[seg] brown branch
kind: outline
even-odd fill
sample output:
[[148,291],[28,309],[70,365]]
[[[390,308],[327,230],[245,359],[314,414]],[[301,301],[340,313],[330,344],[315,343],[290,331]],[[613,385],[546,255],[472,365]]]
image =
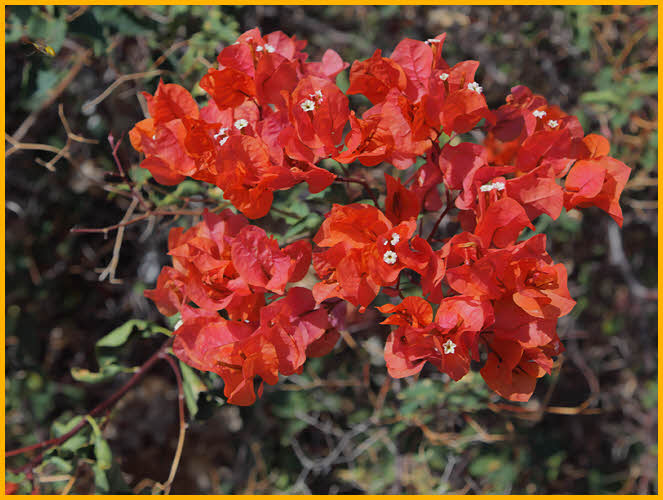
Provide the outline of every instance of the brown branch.
[[[138,383],[159,359],[163,358],[173,339],[169,338],[134,374],[124,385],[103,402],[93,409],[75,426],[71,430],[59,437],[47,440],[25,447],[8,451],[4,455],[7,458],[36,450],[42,450],[61,445],[76,434],[88,424],[87,417],[93,417],[101,413],[115,405],[128,391]],[[36,458],[41,458],[42,454]]]
[[437,220],[434,226],[427,239],[428,242],[430,242],[435,234],[442,220],[447,214],[451,208],[453,200],[452,201],[451,194],[449,189],[445,189],[446,195],[446,207]]
[[150,71],[155,69],[159,67],[167,58],[171,54],[178,49],[185,46],[189,45],[189,40],[183,40],[178,42],[177,42],[172,45],[158,58],[154,62],[147,70]]
[[199,216],[203,214],[203,211],[197,210],[153,210],[142,214],[128,221],[101,228],[74,228],[70,229],[70,232],[77,233],[102,233],[106,234],[110,231],[136,223],[149,217],[158,215],[163,216],[181,216],[186,215]]
[[143,197],[136,189],[135,184],[132,179],[129,178],[119,159],[117,152],[122,141],[122,137],[117,143],[115,143],[113,135],[109,133],[108,141],[111,146],[112,150],[112,155],[116,165],[121,175],[124,180],[129,186],[134,197],[141,205],[145,211],[149,212],[150,209],[147,203]]
[[[108,275],[110,283],[117,283],[120,281],[115,279],[115,273],[119,259],[120,251],[123,239],[125,226],[118,227],[118,229],[113,250],[113,254],[110,263],[102,271],[99,277],[99,281],[103,281]],[[129,220],[138,203],[138,199],[133,199],[121,222],[125,222]]]
[[182,378],[179,368],[173,358],[164,352],[163,357],[169,364],[176,378],[178,390],[179,433],[178,442],[168,479],[160,489],[162,490],[165,495],[169,494],[175,476],[178,468],[183,448],[186,429],[187,425],[185,420],[184,405],[184,394]]
[[84,113],[88,113],[94,110],[96,106],[104,100],[121,84],[128,81],[144,78],[150,78],[164,73],[164,70],[153,70],[144,72],[123,75],[118,78],[101,94],[97,97],[83,104],[82,108],[81,108]]
[[366,190],[373,201],[376,207],[379,208],[378,200],[375,194],[372,189],[367,182],[361,179],[355,178],[336,177],[335,182],[351,183],[355,183],[361,185]]

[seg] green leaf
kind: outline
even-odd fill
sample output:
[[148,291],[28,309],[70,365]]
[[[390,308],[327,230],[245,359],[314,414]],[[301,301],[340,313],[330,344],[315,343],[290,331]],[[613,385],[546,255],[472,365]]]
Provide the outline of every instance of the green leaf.
[[94,451],[97,462],[100,469],[105,470],[110,469],[112,462],[112,453],[107,441],[103,437],[101,430],[93,417],[85,416],[92,429],[93,433],[93,439]]
[[609,103],[618,106],[623,103],[623,96],[619,95],[617,91],[611,89],[609,90],[603,90],[583,93],[580,99],[581,102],[590,104],[593,103]]
[[[66,452],[75,453],[81,448],[89,444],[89,429],[84,428],[71,437],[60,446],[59,449]],[[75,427],[81,421],[83,417],[77,416],[65,422],[55,421],[52,425],[52,432],[56,438],[64,435]]]
[[145,330],[148,325],[148,321],[132,319],[112,331],[97,342],[97,347],[117,347],[123,345],[127,341],[134,329]]
[[89,370],[83,368],[73,367],[71,370],[71,375],[76,381],[94,384],[110,380],[120,373],[134,373],[136,369],[122,366],[115,364],[105,364],[99,372],[92,372]]
[[94,475],[94,479],[96,491],[97,494],[106,494],[110,493],[110,484],[108,478],[104,469],[96,462],[92,467]]
[[181,370],[183,381],[183,389],[186,403],[191,419],[195,417],[198,411],[198,397],[201,392],[204,392],[208,389],[192,368],[180,361],[179,364]]
[[73,464],[69,461],[64,459],[57,455],[54,454],[44,459],[42,463],[39,467],[40,471],[47,468],[55,469],[57,472],[66,474],[71,472],[74,468]]

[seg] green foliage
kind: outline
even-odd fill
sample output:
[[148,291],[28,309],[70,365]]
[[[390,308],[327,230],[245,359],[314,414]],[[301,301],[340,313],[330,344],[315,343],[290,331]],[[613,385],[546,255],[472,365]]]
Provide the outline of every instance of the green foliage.
[[133,333],[140,333],[141,338],[149,338],[159,334],[171,335],[171,331],[147,321],[134,319],[128,321],[105,336],[96,343],[96,350],[99,372],[93,372],[87,369],[75,367],[71,368],[71,376],[78,381],[88,383],[97,383],[110,380],[120,373],[132,373],[137,368],[131,368],[121,365],[118,360],[120,354],[125,351],[124,347]]
[[199,408],[198,403],[199,397],[207,391],[207,387],[201,379],[196,373],[196,371],[180,361],[179,364],[183,381],[183,388],[185,399],[189,414],[192,419],[196,417]]

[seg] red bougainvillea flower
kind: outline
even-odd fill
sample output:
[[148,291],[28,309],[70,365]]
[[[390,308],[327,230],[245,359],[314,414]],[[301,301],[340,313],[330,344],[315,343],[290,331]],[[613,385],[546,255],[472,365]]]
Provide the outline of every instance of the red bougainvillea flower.
[[394,226],[382,212],[373,206],[362,204],[353,204],[345,206],[334,205],[314,238],[315,243],[326,250],[315,253],[313,257],[314,268],[322,281],[314,286],[313,293],[318,303],[332,297],[340,297],[357,306],[364,307],[369,305],[383,286],[394,286],[401,270],[408,268],[422,274],[428,265],[433,253],[427,242],[418,237],[412,238],[416,227],[416,222],[411,219]]
[[533,392],[538,378],[551,373],[553,362],[552,358],[565,350],[560,342],[556,340],[547,345],[535,348],[525,348],[517,342],[505,340],[493,340],[489,343],[490,349],[487,360],[481,370],[481,374],[489,387],[504,398],[514,401],[525,402],[529,400]]
[[435,321],[431,321],[433,314],[429,303],[418,297],[408,297],[398,306],[387,305],[379,308],[383,313],[395,313],[395,318],[390,317],[383,323],[400,325],[397,329],[389,335],[385,349],[385,358],[390,375],[396,378],[412,375],[419,372],[427,360],[455,380],[462,378],[469,370],[471,358],[478,360],[478,340],[480,331],[493,322],[493,314],[490,302],[462,296],[443,298],[435,316]]
[[154,96],[144,93],[151,118],[139,122],[129,133],[131,143],[136,150],[145,154],[145,159],[141,162],[141,166],[149,170],[157,181],[166,185],[174,185],[197,172],[197,167],[193,159],[188,156],[183,147],[183,143],[186,133],[182,120],[189,118],[197,118],[199,111],[196,102],[186,89],[176,84],[164,84],[161,80]]
[[[566,268],[548,256],[544,234],[518,242],[541,214],[556,220],[564,210],[597,206],[621,225],[624,219],[618,202],[631,170],[609,155],[610,145],[605,137],[584,134],[579,121],[521,85],[513,88],[505,103],[494,112],[488,108],[477,73],[479,62],[468,60],[449,65],[442,56],[445,34],[427,41],[403,39],[388,58],[379,49],[367,60],[354,62],[349,73],[349,88],[345,94],[335,85],[336,76],[348,66],[335,51],[327,50],[319,62],[306,62],[305,42],[278,32],[262,35],[257,28],[240,35],[237,42],[224,48],[200,83],[209,100],[201,109],[188,91],[177,85],[160,83],[154,95],[145,94],[149,115],[129,132],[133,147],[146,156],[141,163],[160,184],[175,185],[188,177],[215,185],[243,216],[226,210],[217,215],[208,212],[191,230],[173,229],[168,238],[173,264],[162,269],[155,289],[144,292],[166,316],[181,313],[182,323],[175,332],[174,351],[186,364],[221,375],[229,403],[251,405],[266,383],[275,384],[280,376],[301,373],[305,358],[327,354],[337,342],[348,302],[364,313],[381,291],[397,301],[403,276],[421,292],[379,308],[393,330],[385,343],[386,368],[394,378],[418,374],[427,361],[457,381],[469,371],[471,362],[486,359],[480,373],[493,391],[513,401],[528,401],[539,378],[552,369],[553,358],[564,350],[557,334],[557,321],[575,306],[568,289]],[[385,162],[399,170],[413,169],[401,178],[384,173],[384,212],[369,204],[332,205],[313,240],[317,247],[302,239],[281,249],[275,239],[247,221],[268,215],[276,192],[306,182],[311,193],[322,192],[337,176],[318,164],[327,159],[373,167]],[[347,95],[364,94],[372,104],[360,116],[350,109]],[[461,141],[458,136],[482,127],[486,138],[479,144]],[[308,289],[290,285],[303,280],[312,263],[319,280]],[[455,226],[440,222],[453,209],[463,231],[459,234],[443,234]],[[420,236],[430,220],[435,221],[427,240]]]
[[302,280],[310,265],[311,247],[307,241],[296,242],[282,249],[274,239],[268,237],[264,230],[248,224],[245,218],[226,209],[220,214],[205,213],[202,222],[185,232],[180,228],[172,229],[169,238],[170,253],[173,258],[173,267],[164,267],[158,280],[156,289],[146,291],[145,295],[154,301],[162,313],[172,315],[190,301],[201,308],[214,311],[225,309],[230,319],[255,321],[260,313],[260,309],[265,303],[264,294],[268,292],[283,294],[287,283]]
[[336,175],[314,164],[321,159],[338,153],[342,140],[342,131],[349,117],[348,99],[334,83],[335,77],[348,66],[333,50],[326,51],[321,62],[306,63],[307,55],[301,52],[306,43],[277,32],[262,36],[256,28],[243,34],[236,43],[223,49],[218,58],[219,67],[210,69],[200,82],[200,87],[209,94],[210,102],[201,109],[189,93],[178,85],[161,83],[154,96],[145,93],[151,117],[137,124],[130,134],[133,147],[147,156],[140,165],[149,170],[157,182],[173,186],[188,177],[214,184],[222,189],[224,197],[249,218],[262,218],[270,208],[275,190],[288,189],[301,182],[307,182],[312,193],[319,192],[333,182]]
[[[327,307],[317,308],[310,290],[294,286],[289,290],[286,296],[262,308],[258,321],[251,322],[226,320],[214,312],[185,306],[182,310],[182,324],[175,332],[174,353],[186,363],[198,369],[218,373],[225,382],[224,393],[230,404],[250,405],[255,402],[254,378],[259,377],[265,382],[272,385],[278,381],[279,374],[288,375],[301,372],[307,356],[319,356],[328,353],[334,346],[339,336]],[[262,394],[262,382],[257,393]]]
[[564,206],[568,209],[580,207],[596,206],[608,213],[621,227],[623,222],[622,210],[619,204],[619,198],[629,177],[631,169],[618,160],[607,156],[577,161],[567,175],[564,187]]

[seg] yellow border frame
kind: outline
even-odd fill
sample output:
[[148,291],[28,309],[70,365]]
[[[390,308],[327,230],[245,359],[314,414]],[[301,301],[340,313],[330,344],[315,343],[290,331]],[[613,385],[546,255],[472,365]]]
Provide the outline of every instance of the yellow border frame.
[[[3,2],[3,7],[10,5],[159,5],[166,3],[147,0],[138,0],[131,3],[120,1],[83,2],[79,3],[55,0],[56,1],[35,2],[29,1]],[[512,1],[511,5],[624,5],[626,2],[603,1],[574,1],[554,2]],[[320,5],[316,2],[309,1],[289,2],[268,1],[251,3],[245,2],[219,2],[215,5]],[[0,281],[0,287],[2,295],[2,317],[1,324],[4,333],[5,327],[6,290],[5,285],[5,245],[0,251],[3,272]],[[663,354],[663,345],[658,338],[658,410],[660,416],[663,406],[661,399],[661,358]],[[663,234],[658,230],[658,294],[660,298],[663,273],[660,265],[662,253]],[[5,97],[5,20],[3,15],[3,28],[1,38],[2,48],[2,92]],[[500,2],[480,0],[471,3],[459,2],[453,5],[504,5]],[[4,167],[0,177],[1,199],[4,208],[5,202],[5,172]],[[177,1],[167,3],[186,5],[209,5],[209,2],[199,1]],[[0,356],[0,365],[4,374],[5,366],[5,338],[3,333],[2,338],[2,352]],[[650,5],[661,6],[661,1],[644,0],[625,4]],[[409,2],[376,1],[368,3],[370,5],[401,5]],[[324,5],[361,5],[365,3],[355,2],[340,1],[336,2],[328,2]],[[606,498],[600,495],[565,495],[564,498]],[[3,241],[5,240],[5,211],[3,208],[0,229]],[[663,122],[661,115],[663,107],[659,98],[658,105],[658,119],[659,131]],[[3,412],[2,422],[1,441],[3,451],[5,448],[5,429]],[[658,307],[658,327],[660,332],[663,323],[663,311]],[[3,112],[1,118],[2,128],[5,133],[5,99],[2,103]],[[418,1],[417,5],[440,5],[439,1]],[[382,498],[393,495],[362,495],[361,498]],[[3,389],[1,398],[4,409],[5,397],[4,385],[5,381],[3,376],[1,384]],[[658,33],[663,25],[659,11],[657,13]],[[661,42],[659,38],[658,45],[658,61],[659,67],[661,62]],[[529,499],[538,498],[538,495],[518,495],[518,498]],[[5,468],[5,461],[1,464],[2,483],[4,486]],[[235,495],[209,495],[215,498],[233,498]],[[658,86],[659,96],[663,87],[663,82],[659,75]],[[658,477],[660,478],[663,468],[660,459],[658,465]],[[659,201],[663,192],[663,185],[659,183],[658,188]],[[250,498],[270,498],[265,495],[246,495]],[[196,495],[171,495],[176,498],[188,498]],[[301,498],[301,495],[280,495],[278,497]],[[663,154],[659,146],[658,155],[658,164],[663,158]],[[659,445],[663,434],[659,424],[658,437]],[[335,498],[356,498],[352,495],[339,495]],[[662,212],[660,204],[658,210],[658,220],[660,221]],[[75,498],[87,498],[87,495],[71,495]],[[415,497],[411,495],[399,495],[398,498]],[[434,495],[422,495],[415,498],[432,497]],[[111,497],[123,497],[126,495],[107,495]],[[41,496],[57,498],[54,494]],[[642,498],[655,496],[647,495]],[[452,498],[460,495],[451,495]],[[478,497],[487,497],[485,494]],[[3,142],[3,153],[5,147]],[[330,495],[319,495],[323,497]]]

